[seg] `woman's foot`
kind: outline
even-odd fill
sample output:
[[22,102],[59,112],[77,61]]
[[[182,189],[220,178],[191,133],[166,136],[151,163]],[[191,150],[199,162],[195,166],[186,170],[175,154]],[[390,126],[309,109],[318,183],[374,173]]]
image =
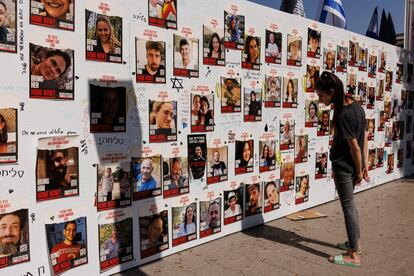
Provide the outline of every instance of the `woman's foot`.
[[360,267],[361,264],[359,263],[361,262],[359,254],[358,255],[357,251],[352,250],[339,255],[334,256],[330,256],[328,259],[328,261],[336,264],[347,266],[356,267]]

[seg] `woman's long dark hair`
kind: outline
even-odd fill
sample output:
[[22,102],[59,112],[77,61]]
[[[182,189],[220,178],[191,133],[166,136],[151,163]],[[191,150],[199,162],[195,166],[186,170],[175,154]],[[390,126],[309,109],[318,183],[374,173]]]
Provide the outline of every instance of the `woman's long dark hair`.
[[325,71],[321,75],[317,82],[316,81],[315,89],[324,93],[329,93],[333,92],[333,96],[330,103],[334,105],[333,126],[334,128],[336,123],[338,114],[343,109],[344,103],[345,98],[349,98],[352,99],[352,97],[348,96],[344,93],[344,87],[342,82],[335,74]]
[[221,58],[221,51],[222,53],[221,45],[221,41],[219,35],[217,33],[213,33],[210,40],[209,47],[210,51],[208,55],[210,57],[212,56],[213,48],[213,39],[216,38],[218,40],[219,44],[219,58]]
[[193,211],[193,215],[192,222],[190,223],[195,223],[195,218],[193,205],[192,204],[188,206],[187,206],[185,210],[184,219],[184,229],[187,234],[187,212],[190,207]]

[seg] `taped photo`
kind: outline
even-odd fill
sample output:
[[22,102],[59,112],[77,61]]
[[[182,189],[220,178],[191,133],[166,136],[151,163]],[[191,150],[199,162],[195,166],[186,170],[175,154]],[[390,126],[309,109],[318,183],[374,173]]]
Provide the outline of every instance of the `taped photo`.
[[261,41],[260,37],[247,35],[245,38],[245,44],[244,49],[242,53],[241,63],[241,67],[245,69],[256,70],[260,70],[260,63]]
[[123,163],[97,164],[97,210],[99,211],[113,209],[121,207],[130,206],[132,201],[131,198],[131,184],[130,163]]
[[262,212],[263,201],[261,183],[255,183],[251,184],[245,184],[245,217],[248,217],[254,215],[263,213]]
[[197,203],[193,202],[185,206],[177,207],[172,207],[172,246],[174,247],[196,239],[197,239]]
[[155,26],[168,29],[177,29],[177,0],[148,0],[148,22],[150,26]]
[[149,100],[149,139],[150,143],[168,142],[177,140],[177,101],[157,101]]
[[189,180],[188,165],[188,161],[187,157],[176,157],[172,158],[168,158],[163,160],[163,194],[164,198],[172,197],[181,195],[189,193]]
[[74,31],[75,27],[75,0],[30,0],[30,24],[37,25],[54,28],[65,30]]
[[264,188],[264,213],[266,213],[280,208],[280,181],[281,180],[277,179],[273,181],[263,182]]
[[241,185],[239,188],[231,190],[224,190],[224,225],[227,225],[243,219],[243,208],[244,204],[243,199],[243,188]]
[[38,202],[47,200],[56,199],[64,197],[70,197],[79,195],[79,158],[78,147],[74,146],[76,139],[71,137],[52,137],[39,139],[37,151],[36,174],[36,199]]
[[309,28],[308,29],[308,38],[307,53],[307,57],[310,58],[314,58],[319,59],[320,57],[320,48],[321,36],[321,32],[317,30]]
[[207,184],[212,184],[228,180],[228,146],[222,146],[220,147],[207,148],[207,158],[208,162],[207,173]]
[[189,38],[174,34],[173,37],[173,75],[181,77],[192,77],[199,78],[199,40],[196,38]]
[[220,77],[221,89],[221,113],[234,113],[241,112],[241,78],[232,78]]
[[[18,264],[30,261],[29,225],[29,216],[28,209],[8,210],[11,208],[5,208],[3,205],[0,212],[0,269],[12,266]],[[4,202],[9,200],[3,200]]]
[[148,216],[139,216],[140,238],[140,254],[142,260],[148,257],[159,253],[169,248],[169,232],[168,228],[169,224],[168,217],[168,212],[169,211],[165,210]]
[[200,135],[188,135],[187,137],[188,141],[187,146],[188,144],[188,160],[189,166],[190,180],[199,180],[197,179],[204,180],[205,178],[207,153],[206,136],[202,134]]
[[285,76],[284,80],[283,93],[283,105],[282,103],[283,108],[297,108],[298,104],[298,79],[296,78],[286,78]]
[[152,197],[158,196],[162,194],[161,181],[162,174],[161,155],[153,155],[155,156],[141,157],[133,157],[131,163],[132,180],[133,194],[133,199],[134,201]]
[[126,87],[121,87],[99,86],[97,85],[91,84],[89,85],[90,91],[90,133],[97,133],[126,132]]
[[214,131],[214,94],[203,95],[195,94],[191,94],[191,132],[209,132]]
[[287,64],[288,66],[292,66],[301,67],[302,65],[302,37],[298,37],[288,34],[287,37]]
[[245,86],[244,91],[244,122],[257,122],[262,120],[262,89],[260,88],[246,88]]
[[224,38],[224,29],[219,29],[211,28],[203,24],[203,65],[212,65],[225,66],[225,59]]
[[123,32],[122,17],[105,15],[94,12],[86,9],[85,12],[85,18],[86,22],[85,26],[86,44],[85,43],[86,51],[86,60],[91,60],[105,62],[122,63],[122,54],[123,42],[122,44]]
[[273,76],[266,75],[265,78],[266,82],[265,83],[265,93],[264,106],[267,108],[277,107],[281,107],[282,82],[282,77],[278,76],[275,77]]
[[281,32],[277,32],[271,31],[266,29],[265,51],[265,61],[266,63],[277,64],[281,64],[282,54],[282,34]]
[[126,262],[133,260],[133,221],[132,217],[128,217],[128,218],[110,223],[102,224],[98,224],[99,248],[99,252],[100,268],[101,272],[105,271],[113,267],[118,266]]
[[0,52],[16,53],[17,51],[17,6],[15,0],[2,0],[0,3]]
[[166,83],[166,56],[165,49],[166,43],[163,41],[153,41],[136,38],[135,41],[136,51],[135,49],[136,65],[136,82],[141,83]]
[[199,232],[200,238],[202,238],[213,235],[217,233],[221,232],[221,226],[222,228],[221,219],[222,215],[221,214],[222,210],[221,203],[221,198],[217,196],[217,198],[205,201],[200,201],[200,218],[199,216],[200,223],[200,227]]
[[259,172],[263,172],[272,171],[276,169],[276,140],[272,140],[266,141],[259,140],[259,150],[260,154],[259,161]]
[[337,48],[336,67],[336,71],[342,73],[347,72],[348,58],[348,49],[349,48],[338,45]]
[[30,43],[30,98],[51,99],[74,100],[74,51],[70,49],[60,49],[50,48]]
[[295,200],[295,204],[297,205],[308,201],[309,199],[309,176],[307,173],[306,175],[298,176],[296,178],[296,187],[295,192],[296,190]]
[[254,171],[254,140],[252,139],[250,140],[242,141],[236,140],[235,145],[235,173],[236,175],[241,174],[252,172]]
[[0,164],[16,163],[18,160],[18,114],[17,109],[13,108],[0,108]]
[[224,10],[224,19],[225,25],[224,23],[225,29],[224,44],[225,48],[230,49],[243,50],[244,48],[245,25],[245,16],[232,14]]
[[64,222],[45,225],[48,249],[50,261],[52,266],[54,275],[59,275],[71,269],[88,263],[87,240],[87,230],[86,217],[80,217],[73,220]]

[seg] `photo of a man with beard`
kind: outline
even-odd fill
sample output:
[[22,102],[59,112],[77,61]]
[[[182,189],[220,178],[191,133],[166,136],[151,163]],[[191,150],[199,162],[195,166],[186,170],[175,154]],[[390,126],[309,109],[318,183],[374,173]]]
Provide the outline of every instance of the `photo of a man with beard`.
[[63,188],[69,188],[71,185],[72,178],[68,170],[68,158],[66,150],[54,150],[50,153],[47,165],[47,175],[49,179],[49,183],[46,187],[46,190],[51,190]]
[[[0,259],[7,257],[8,261],[8,265],[13,264],[13,258],[9,256],[22,256],[21,259],[23,261],[29,260],[28,230],[28,226],[27,222],[28,218],[28,209],[22,209],[12,212],[8,213],[0,214]],[[27,255],[23,257],[24,253]]]

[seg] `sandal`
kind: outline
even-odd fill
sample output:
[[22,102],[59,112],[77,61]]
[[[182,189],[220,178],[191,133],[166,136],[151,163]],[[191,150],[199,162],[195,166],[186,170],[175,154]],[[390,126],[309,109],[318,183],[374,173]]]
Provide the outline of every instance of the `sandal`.
[[328,261],[335,264],[347,266],[354,267],[359,267],[361,266],[360,263],[357,263],[349,261],[345,261],[344,257],[345,256],[341,254],[339,255],[333,256],[333,258],[331,261],[328,257]]
[[[344,241],[346,242],[336,244],[336,248],[346,251],[349,249],[349,245],[348,241]],[[358,254],[361,255],[362,255],[362,250],[358,250]]]

